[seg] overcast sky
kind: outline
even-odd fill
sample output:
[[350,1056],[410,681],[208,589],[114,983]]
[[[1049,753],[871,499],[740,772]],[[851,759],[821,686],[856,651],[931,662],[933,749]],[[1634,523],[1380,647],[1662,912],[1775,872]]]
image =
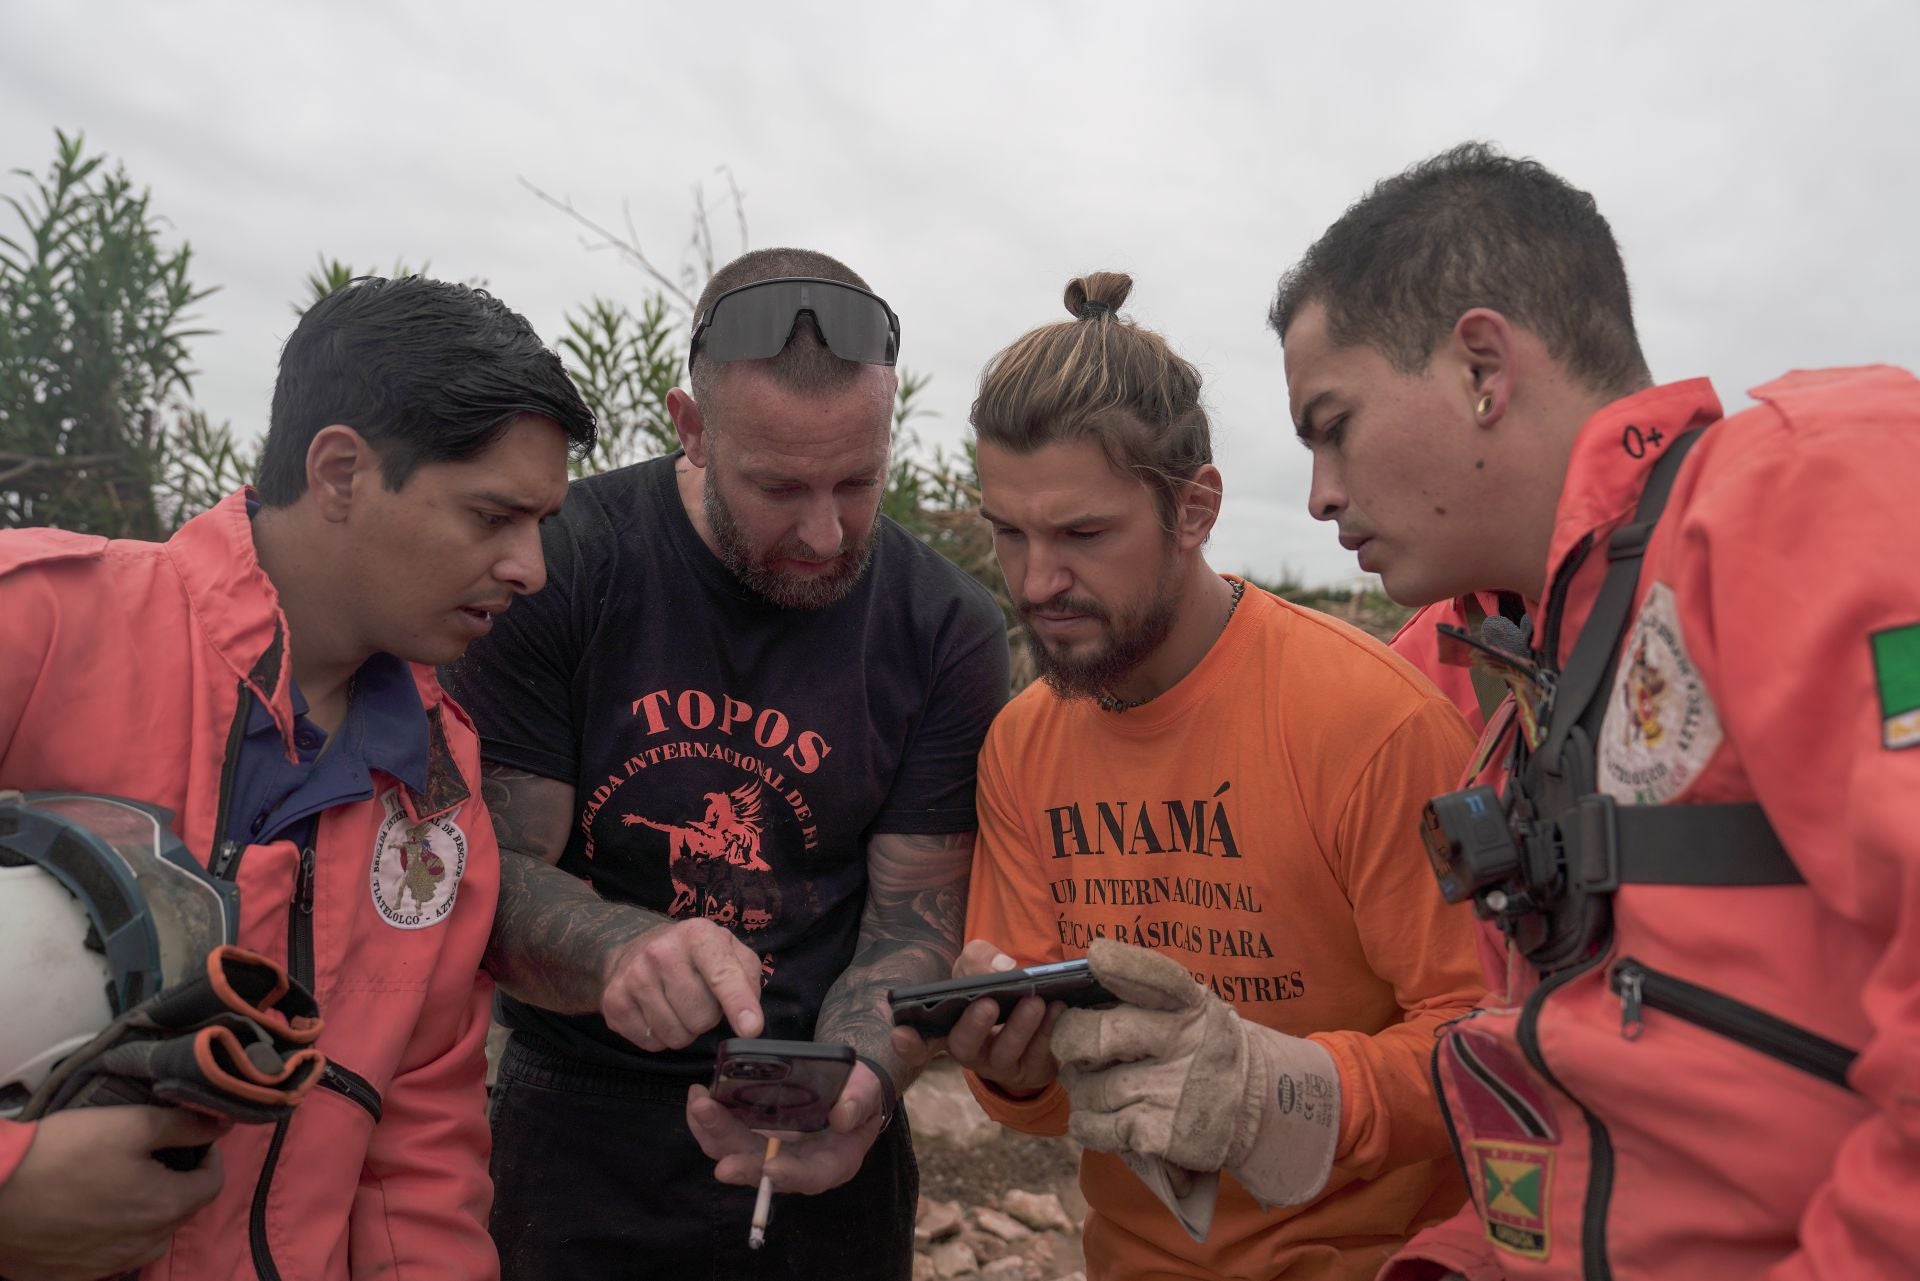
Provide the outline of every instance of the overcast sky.
[[[644,246],[667,267],[680,265],[696,183],[722,197],[724,164],[743,189],[751,245],[800,244],[842,256],[903,318],[903,364],[931,376],[929,439],[958,441],[983,360],[1032,325],[1059,319],[1064,281],[1096,268],[1131,272],[1133,318],[1164,333],[1203,371],[1228,497],[1211,555],[1216,567],[1332,584],[1358,581],[1352,558],[1304,510],[1307,464],[1288,427],[1279,348],[1262,320],[1278,274],[1373,180],[1467,137],[1535,156],[1596,195],[1623,245],[1656,378],[1713,375],[1731,408],[1746,388],[1791,367],[1885,361],[1920,366],[1920,74],[1920,5],[1912,2],[1452,4],[791,3],[139,4],[0,0],[0,168],[45,169],[57,125],[121,160],[194,251],[210,335],[195,345],[198,400],[250,434],[263,427],[290,302],[322,251],[366,269],[427,260],[437,276],[481,279],[552,340],[569,308],[597,292],[638,305],[649,282],[611,255],[586,252],[578,229],[523,189],[522,177],[617,226],[627,205]],[[714,225],[723,258],[740,247],[730,219]]]

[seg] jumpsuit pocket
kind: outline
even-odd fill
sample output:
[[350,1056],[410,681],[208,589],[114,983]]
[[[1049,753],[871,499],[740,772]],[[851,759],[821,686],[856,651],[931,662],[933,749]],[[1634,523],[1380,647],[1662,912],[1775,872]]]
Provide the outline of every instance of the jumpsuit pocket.
[[383,1104],[380,1092],[364,1078],[330,1059],[318,1083],[321,1088],[332,1091],[357,1104],[377,1123],[382,1118]]
[[1630,1041],[1640,1036],[1643,1008],[1658,1010],[1842,1088],[1848,1088],[1847,1073],[1858,1054],[1849,1048],[1753,1006],[1647,967],[1632,958],[1622,958],[1613,968],[1608,983],[1622,1001],[1622,1036]]

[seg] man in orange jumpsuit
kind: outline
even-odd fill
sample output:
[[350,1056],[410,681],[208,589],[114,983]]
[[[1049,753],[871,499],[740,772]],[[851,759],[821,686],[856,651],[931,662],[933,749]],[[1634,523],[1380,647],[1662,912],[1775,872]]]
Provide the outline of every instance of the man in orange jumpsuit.
[[1282,282],[1270,320],[1284,343],[1292,416],[1315,461],[1310,506],[1403,604],[1509,591],[1527,602],[1526,642],[1494,642],[1486,659],[1515,691],[1482,739],[1483,787],[1435,800],[1429,846],[1450,897],[1475,899],[1493,998],[1441,1037],[1433,1063],[1473,1198],[1458,1217],[1417,1237],[1383,1278],[1904,1277],[1920,1275],[1920,565],[1920,381],[1889,366],[1792,374],[1754,390],[1758,406],[1727,419],[1705,380],[1654,386],[1635,337],[1624,268],[1595,202],[1539,165],[1468,144],[1385,181],[1330,228]]
[[[456,658],[517,596],[537,592],[546,580],[538,523],[563,503],[569,449],[591,446],[596,423],[558,360],[521,317],[481,291],[419,278],[359,281],[308,309],[283,350],[258,486],[233,493],[159,545],[41,528],[0,533],[0,789],[109,792],[167,809],[187,850],[238,889],[238,945],[277,960],[320,1001],[327,1072],[290,1119],[226,1129],[189,1110],[107,1105],[59,1112],[33,1123],[0,1121],[0,1272],[15,1280],[100,1277],[150,1263],[149,1276],[179,1278],[397,1276],[485,1281],[500,1271],[489,1235],[484,1045],[493,983],[480,971],[499,889],[499,850],[480,788],[479,740],[464,714],[441,692],[430,665]],[[182,1172],[150,1158],[155,1149],[213,1143],[204,1165]]]
[[1458,715],[1417,673],[1363,633],[1208,569],[1203,550],[1222,498],[1196,373],[1157,336],[1116,315],[1130,281],[1104,273],[1069,287],[1076,320],[1034,330],[992,362],[974,409],[984,515],[1042,675],[996,718],[980,757],[979,826],[962,971],[1083,956],[1125,1006],[1051,1016],[1031,997],[994,1033],[995,1003],[977,1002],[946,1042],[990,1115],[1030,1134],[1071,1133],[1082,1142],[1088,1272],[1096,1281],[1231,1276],[1361,1281],[1418,1227],[1450,1215],[1461,1195],[1425,1065],[1435,1031],[1478,999],[1470,916],[1434,895],[1416,843],[1422,792],[1457,775],[1471,744]]

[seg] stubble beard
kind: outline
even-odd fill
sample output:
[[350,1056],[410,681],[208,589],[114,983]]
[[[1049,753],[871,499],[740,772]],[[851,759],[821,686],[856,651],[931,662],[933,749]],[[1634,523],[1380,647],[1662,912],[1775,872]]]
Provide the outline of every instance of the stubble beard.
[[759,598],[779,608],[811,612],[821,610],[848,596],[863,575],[872,557],[872,526],[857,543],[843,542],[833,569],[823,574],[804,576],[781,572],[766,562],[783,558],[818,559],[818,552],[795,539],[785,540],[764,557],[756,557],[751,542],[718,491],[713,465],[704,469],[703,507],[719,559],[740,583]]
[[[1142,608],[1115,621],[1110,610],[1089,599],[1064,595],[1038,605],[1020,607],[1020,623],[1039,676],[1059,696],[1066,699],[1093,698],[1106,694],[1155,653],[1171,635],[1184,582],[1175,557],[1169,553],[1158,570],[1152,595]],[[1053,651],[1031,626],[1029,614],[1043,608],[1063,609],[1098,619],[1107,629],[1106,641],[1090,652],[1076,654]]]

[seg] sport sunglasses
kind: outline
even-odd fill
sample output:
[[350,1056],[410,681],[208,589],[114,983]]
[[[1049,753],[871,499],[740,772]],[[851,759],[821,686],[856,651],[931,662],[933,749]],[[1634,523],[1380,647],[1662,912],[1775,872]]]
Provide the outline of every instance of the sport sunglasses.
[[869,291],[838,282],[815,278],[777,278],[744,285],[721,294],[697,320],[690,341],[688,363],[690,371],[696,354],[718,362],[774,358],[785,348],[801,313],[809,314],[830,350],[843,360],[892,366],[897,362],[900,322],[886,302]]

